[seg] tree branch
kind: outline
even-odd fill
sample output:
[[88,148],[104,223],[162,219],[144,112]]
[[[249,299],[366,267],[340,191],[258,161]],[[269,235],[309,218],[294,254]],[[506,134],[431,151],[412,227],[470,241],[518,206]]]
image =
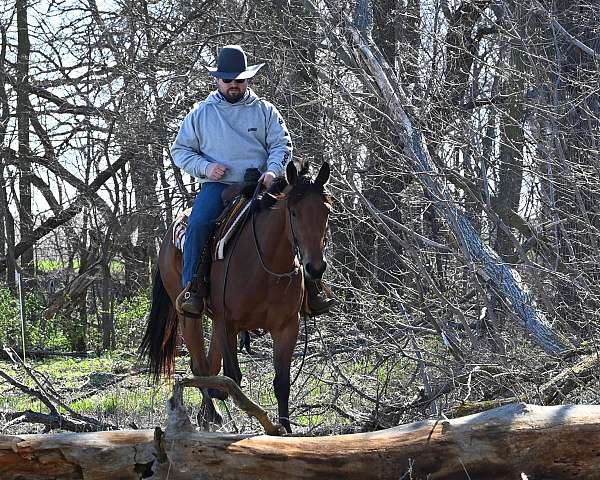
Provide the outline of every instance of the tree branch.
[[[23,253],[34,245],[39,240],[56,228],[66,223],[78,214],[82,209],[85,204],[85,200],[90,194],[94,193],[110,178],[131,159],[134,153],[129,148],[125,148],[124,153],[111,165],[101,172],[91,184],[85,188],[84,192],[77,196],[70,206],[63,210],[58,214],[46,220],[32,232],[28,239],[20,242],[15,246],[14,253],[15,259],[20,257]],[[0,258],[0,272],[3,272],[7,266],[7,262],[6,258]]]
[[580,49],[584,52],[593,57],[597,60],[600,60],[600,53],[596,51],[579,40],[572,35],[552,16],[538,0],[533,0],[535,11],[539,13],[547,19],[556,30],[561,34],[573,45]]
[[475,271],[485,279],[492,283],[498,291],[502,293],[508,303],[512,308],[520,324],[530,332],[538,345],[550,353],[559,353],[565,349],[565,340],[559,339],[542,314],[534,306],[529,294],[525,292],[511,268],[501,260],[489,246],[485,245],[473,227],[462,213],[457,208],[451,197],[437,180],[439,174],[431,159],[423,133],[415,127],[412,120],[405,111],[404,105],[410,104],[401,86],[393,87],[393,83],[385,73],[389,68],[382,56],[375,53],[376,47],[372,47],[354,26],[349,19],[345,17],[346,28],[354,42],[357,54],[373,77],[386,103],[391,116],[395,119],[398,133],[411,161],[414,174],[428,191],[436,208],[445,219],[458,242],[461,251],[466,260],[475,266]]

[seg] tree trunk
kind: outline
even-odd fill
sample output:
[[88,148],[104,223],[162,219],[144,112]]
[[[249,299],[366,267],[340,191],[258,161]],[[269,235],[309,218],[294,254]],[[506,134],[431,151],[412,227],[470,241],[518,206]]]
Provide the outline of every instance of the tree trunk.
[[[412,178],[398,172],[397,158],[390,154],[389,144],[380,139],[389,139],[390,144],[397,144],[397,134],[386,119],[377,115],[371,122],[373,137],[380,140],[371,144],[367,155],[365,172],[362,176],[364,196],[380,211],[399,223],[403,223],[402,210],[398,205],[401,193]],[[374,289],[379,295],[387,295],[390,288],[400,288],[399,279],[404,275],[403,266],[396,260],[403,254],[401,246],[391,243],[383,236],[374,234],[373,229],[367,228],[360,243],[363,247],[362,254],[365,258],[373,257],[372,261],[378,268],[368,273],[375,276]],[[373,40],[394,71],[398,74],[395,63],[398,42],[402,39],[397,37],[398,29],[407,22],[405,7],[401,8],[397,0],[378,0],[373,2],[373,25],[372,34]],[[404,45],[405,48],[418,51],[418,45]],[[381,101],[377,108],[385,109],[385,102]],[[420,43],[418,35],[413,41]],[[406,67],[401,73],[406,76]],[[420,17],[420,11],[417,15],[417,22]],[[393,18],[397,14],[398,20]],[[396,13],[402,10],[402,14]]]
[[160,430],[123,431],[75,434],[0,436],[0,476],[5,480],[28,479],[77,479],[96,480],[109,478],[130,479],[262,479],[395,479],[404,478],[512,480],[527,477],[577,480],[596,479],[600,466],[597,440],[600,436],[600,406],[587,405],[547,407],[514,403],[485,412],[456,419],[418,422],[376,432],[325,437],[280,437],[180,431],[164,436]]
[[[525,67],[522,56],[524,47],[519,40],[512,40],[508,54],[508,62],[510,66],[510,75],[505,84],[504,91],[504,96],[508,98],[506,110],[500,116],[500,160],[498,170],[498,189],[492,205],[501,217],[504,212],[518,212],[523,178],[523,150],[525,142],[525,136],[523,128],[524,122]],[[494,247],[497,253],[509,264],[516,264],[518,259],[511,238],[498,227]],[[518,3],[511,5],[517,26],[517,30],[520,34],[525,30],[522,26],[524,15]]]
[[[72,351],[87,352],[88,334],[87,294],[88,288],[85,287],[80,297],[76,299],[76,311],[73,316],[78,318],[71,327],[71,336],[70,341]],[[87,239],[88,237],[87,230],[89,222],[89,214],[86,210],[84,214],[83,226],[81,234],[81,240],[79,244],[79,250],[80,264],[78,272],[79,276],[84,275],[90,267],[91,253],[87,245]]]
[[111,290],[112,280],[110,270],[110,262],[106,262],[103,266],[102,273],[102,347],[103,351],[113,350],[115,346],[115,332],[114,319],[111,306],[112,300]]
[[[5,279],[7,284],[12,291],[16,293],[15,269],[15,258],[14,254],[15,240],[15,230],[14,219],[9,209],[5,185],[6,180],[4,176],[4,170],[3,165],[0,165],[0,181],[2,185],[0,188],[0,217],[3,221],[4,239],[6,243],[6,274]],[[0,157],[0,164],[2,160]]]
[[[30,106],[28,96],[28,86],[30,45],[28,32],[27,5],[27,0],[16,0],[18,37],[17,69],[17,103],[16,110],[18,129],[19,181],[19,225],[21,237],[21,241],[26,240],[31,236],[33,228],[32,211],[30,150],[29,128]],[[34,269],[33,260],[33,248],[28,248],[20,257],[22,267],[27,276],[32,277]]]
[[[553,156],[556,160],[554,176],[552,180],[555,197],[555,213],[561,222],[556,239],[559,249],[561,265],[570,268],[577,265],[579,275],[588,275],[588,271],[597,278],[595,257],[600,247],[597,236],[600,219],[597,206],[600,201],[597,187],[586,178],[590,175],[589,166],[597,164],[600,97],[596,89],[591,89],[586,85],[597,84],[598,57],[588,55],[565,40],[563,36],[555,36],[549,58],[553,57],[558,68],[554,79],[552,105],[553,115],[546,115],[555,124],[551,137],[554,148]],[[554,3],[551,14],[567,33],[589,45],[597,41],[597,19],[582,17],[581,12],[585,11],[582,2],[561,0]],[[579,332],[590,305],[587,289],[583,289],[574,282],[560,279],[557,286],[557,294],[554,300],[559,315],[566,320],[573,331]]]
[[[2,234],[0,255],[5,257],[7,266],[5,279],[7,284],[12,291],[16,293],[15,270],[15,263],[14,250],[15,242],[14,219],[9,209],[7,193],[8,183],[4,176],[4,167],[5,163],[4,154],[0,152],[0,219]],[[0,52],[0,104],[1,108],[0,119],[0,150],[5,148],[7,126],[10,118],[10,106],[6,89],[6,83],[5,65],[8,41],[6,31],[3,26],[0,26],[2,39],[2,46]]]

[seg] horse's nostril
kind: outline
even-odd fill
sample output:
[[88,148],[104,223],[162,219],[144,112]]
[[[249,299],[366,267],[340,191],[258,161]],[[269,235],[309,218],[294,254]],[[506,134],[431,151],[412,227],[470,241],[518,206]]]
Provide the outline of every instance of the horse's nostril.
[[304,269],[306,273],[310,277],[312,277],[311,270],[311,268],[310,263],[306,263],[304,266]]
[[309,263],[305,264],[305,270],[309,277],[312,279],[314,278],[313,274],[313,270],[311,265],[312,264]]

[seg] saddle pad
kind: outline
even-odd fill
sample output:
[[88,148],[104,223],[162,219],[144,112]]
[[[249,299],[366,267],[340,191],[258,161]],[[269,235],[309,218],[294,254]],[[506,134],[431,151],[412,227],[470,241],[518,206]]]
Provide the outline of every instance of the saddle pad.
[[192,209],[188,208],[178,214],[173,224],[172,235],[172,240],[173,244],[179,251],[183,252],[185,243],[185,235],[187,227],[189,217],[191,213]]

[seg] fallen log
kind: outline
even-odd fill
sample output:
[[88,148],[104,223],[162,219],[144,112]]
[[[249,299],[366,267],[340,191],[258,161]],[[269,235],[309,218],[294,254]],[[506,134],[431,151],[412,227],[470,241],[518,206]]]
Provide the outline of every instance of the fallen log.
[[144,478],[177,480],[196,479],[371,479],[497,479],[543,478],[578,480],[597,479],[600,471],[600,406],[590,405],[546,407],[522,404],[513,404],[478,414],[450,420],[423,421],[376,432],[326,437],[280,437],[180,431],[164,436],[161,430],[103,432],[75,434],[0,436],[0,478],[8,480],[75,479],[137,479]]

